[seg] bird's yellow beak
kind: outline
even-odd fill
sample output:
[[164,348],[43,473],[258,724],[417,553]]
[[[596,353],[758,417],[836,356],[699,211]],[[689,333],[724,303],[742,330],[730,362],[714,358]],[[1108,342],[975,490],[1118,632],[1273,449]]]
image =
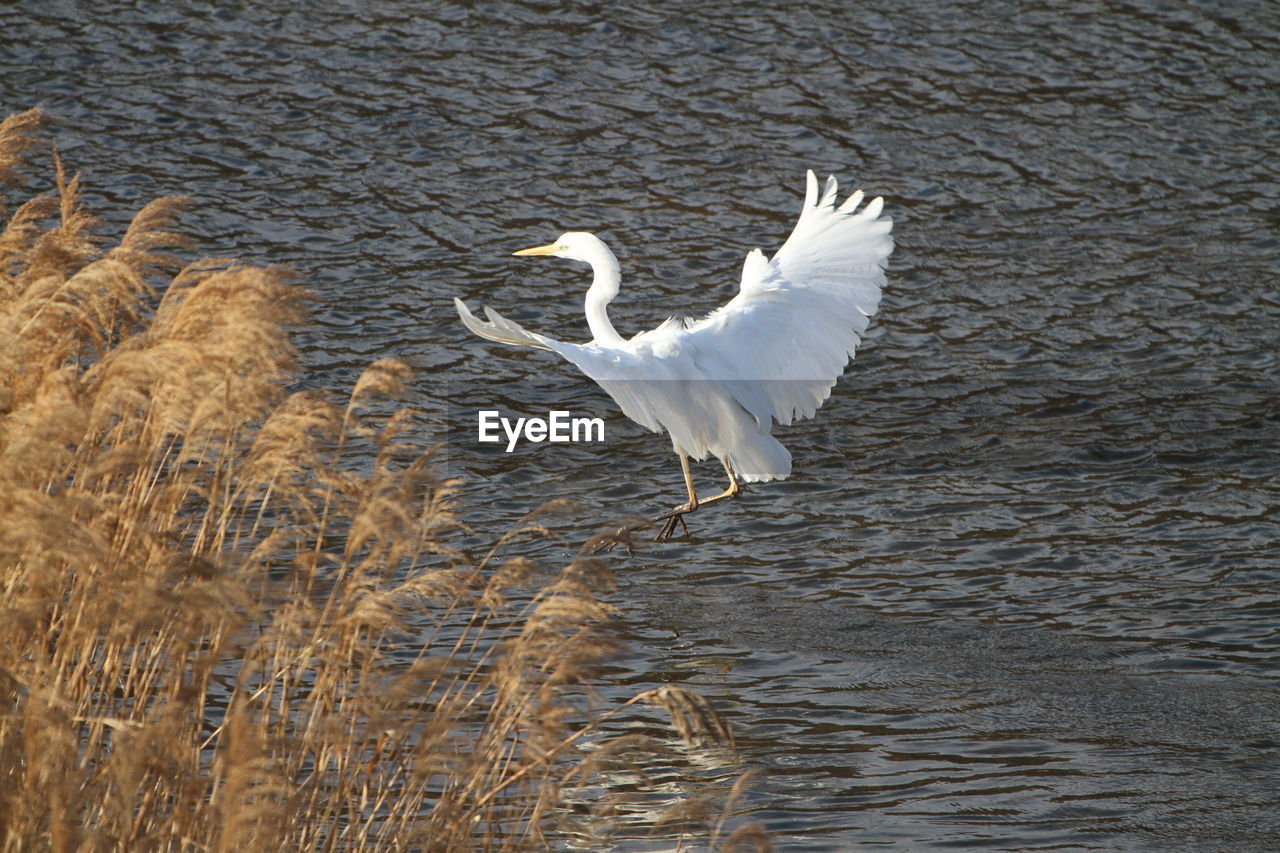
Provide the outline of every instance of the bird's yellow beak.
[[550,255],[554,254],[560,247],[556,244],[549,244],[547,245],[520,250],[512,253],[517,256],[527,256]]

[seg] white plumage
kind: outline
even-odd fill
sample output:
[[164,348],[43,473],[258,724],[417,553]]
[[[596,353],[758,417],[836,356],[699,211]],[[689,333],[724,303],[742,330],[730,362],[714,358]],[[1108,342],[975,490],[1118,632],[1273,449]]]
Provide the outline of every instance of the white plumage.
[[686,457],[718,456],[730,477],[730,488],[710,501],[737,493],[737,480],[762,481],[787,477],[791,469],[790,453],[771,434],[773,423],[785,424],[815,415],[855,351],[879,303],[887,259],[892,250],[891,220],[882,216],[883,201],[878,197],[860,208],[861,190],[837,206],[837,182],[830,177],[820,194],[816,177],[810,170],[803,210],[789,238],[771,260],[756,248],[746,257],[739,292],[731,301],[697,322],[669,319],[657,328],[624,340],[610,323],[605,308],[618,292],[621,274],[616,258],[603,242],[587,232],[568,232],[549,245],[515,253],[564,257],[590,263],[595,277],[586,297],[586,316],[594,338],[587,344],[564,343],[529,331],[486,307],[488,322],[480,321],[459,298],[454,301],[463,323],[475,334],[496,342],[554,350],[599,384],[631,419],[652,430],[669,432],[684,471],[690,502],[663,516],[667,524],[660,536],[670,536],[681,515],[699,506]]

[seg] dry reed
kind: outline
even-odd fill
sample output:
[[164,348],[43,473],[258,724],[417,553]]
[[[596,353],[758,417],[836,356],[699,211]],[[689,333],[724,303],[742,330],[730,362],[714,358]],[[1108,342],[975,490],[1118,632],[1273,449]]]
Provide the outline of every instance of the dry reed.
[[[375,399],[394,395],[408,373],[394,360],[375,362],[341,405],[315,393],[283,391],[298,358],[286,331],[303,319],[303,293],[282,270],[203,262],[181,269],[161,288],[183,242],[171,229],[182,200],[161,198],[139,212],[118,244],[108,249],[54,152],[55,190],[0,216],[0,484],[0,846],[1,850],[536,850],[552,844],[567,787],[584,785],[639,741],[601,737],[604,722],[585,683],[595,665],[612,654],[607,566],[586,556],[545,578],[525,559],[471,561],[451,548],[453,483],[436,480],[426,454],[404,439],[410,416],[400,411],[370,428],[361,413]],[[727,740],[728,730],[703,699],[677,687],[637,696],[667,707],[689,740]],[[23,157],[38,149],[36,110],[0,123],[0,180],[23,175]],[[729,835],[725,848],[768,849],[757,828]]]

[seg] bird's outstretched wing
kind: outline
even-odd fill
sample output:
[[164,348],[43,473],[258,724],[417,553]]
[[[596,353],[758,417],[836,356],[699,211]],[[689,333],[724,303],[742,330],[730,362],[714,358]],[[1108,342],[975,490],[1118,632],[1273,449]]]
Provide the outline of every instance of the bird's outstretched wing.
[[[461,299],[454,297],[455,307],[466,329],[485,339],[509,345],[534,347],[556,352],[599,383],[619,404],[627,416],[651,430],[657,431],[663,428],[655,413],[655,406],[646,391],[654,378],[672,378],[656,374],[664,366],[653,366],[632,352],[608,351],[592,344],[576,344],[560,341],[525,329],[517,323],[486,307],[487,322],[476,317]],[[650,381],[636,382],[637,378]]]
[[493,341],[510,345],[556,350],[559,342],[536,333],[530,332],[515,322],[488,308],[484,309],[488,322],[482,321],[473,314],[462,300],[454,297],[455,307],[465,327],[478,336]]
[[879,197],[859,208],[863,195],[859,190],[837,206],[837,181],[829,177],[820,194],[815,173],[808,171],[805,204],[792,234],[771,260],[755,249],[746,258],[739,293],[727,304],[686,329],[682,342],[692,347],[699,374],[724,386],[766,431],[771,418],[782,424],[813,416],[846,366],[877,308],[885,280],[884,269],[893,247],[891,220],[880,215],[884,204]]

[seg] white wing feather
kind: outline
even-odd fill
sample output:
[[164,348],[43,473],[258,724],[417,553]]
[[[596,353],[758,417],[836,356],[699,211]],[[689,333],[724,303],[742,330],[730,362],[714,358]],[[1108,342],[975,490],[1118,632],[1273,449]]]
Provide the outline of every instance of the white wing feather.
[[478,336],[495,342],[516,346],[524,346],[554,351],[576,366],[602,386],[619,405],[628,417],[653,431],[659,431],[663,425],[654,415],[661,408],[646,390],[645,382],[672,377],[659,375],[671,365],[661,362],[650,362],[634,352],[599,347],[591,344],[575,344],[561,341],[530,331],[488,307],[484,309],[488,322],[482,321],[472,313],[463,301],[454,297],[455,307],[465,327]]
[[510,345],[531,347],[552,350],[557,342],[542,335],[528,331],[515,322],[508,319],[489,308],[484,309],[489,322],[480,321],[459,298],[454,297],[455,307],[465,327],[477,336],[493,341]]
[[733,300],[687,330],[688,341],[695,349],[695,358],[706,379],[719,380],[767,431],[770,417],[782,424],[814,415],[855,351],[879,303],[885,280],[884,269],[893,247],[891,219],[880,216],[884,202],[878,197],[858,210],[863,192],[857,191],[837,208],[837,181],[830,177],[819,197],[817,179],[810,170],[804,207],[792,234],[770,261],[757,248],[747,256],[739,292]]

